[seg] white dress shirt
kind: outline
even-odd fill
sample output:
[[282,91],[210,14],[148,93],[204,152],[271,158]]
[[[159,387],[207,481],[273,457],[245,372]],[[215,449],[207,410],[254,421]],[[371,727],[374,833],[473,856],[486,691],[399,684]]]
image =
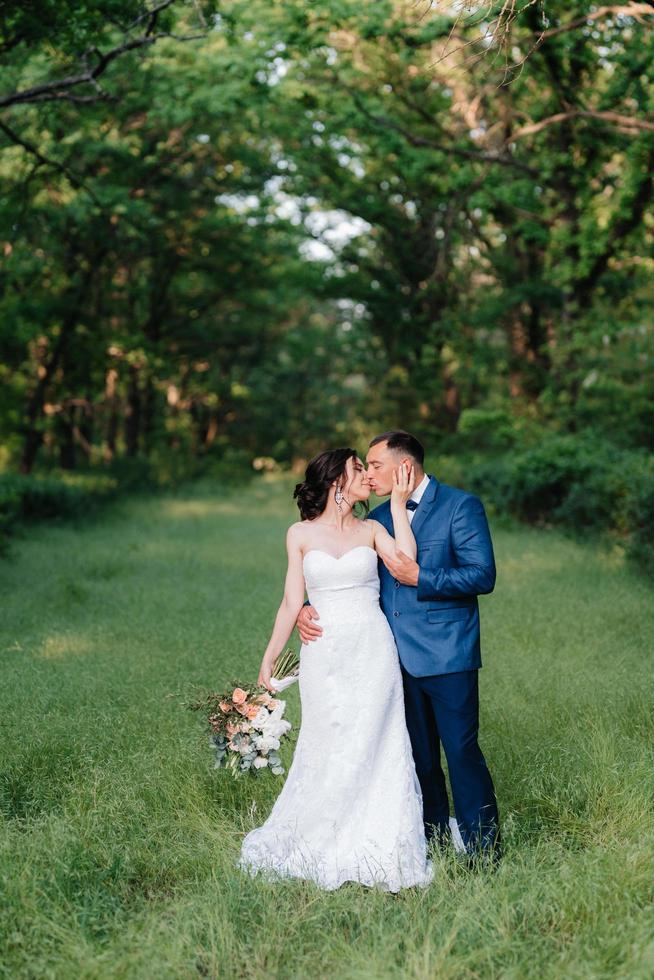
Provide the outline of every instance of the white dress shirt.
[[[419,485],[414,490],[409,499],[419,503],[430,482],[429,475],[425,474]],[[410,525],[416,512],[415,510],[409,510],[408,515]]]

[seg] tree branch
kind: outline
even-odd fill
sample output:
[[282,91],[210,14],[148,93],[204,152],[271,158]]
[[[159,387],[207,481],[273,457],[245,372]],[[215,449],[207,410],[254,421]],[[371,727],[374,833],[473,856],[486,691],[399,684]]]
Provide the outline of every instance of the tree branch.
[[651,201],[654,190],[654,141],[651,141],[645,160],[636,161],[641,176],[628,202],[623,200],[616,212],[614,219],[607,230],[604,246],[600,252],[595,256],[589,269],[575,284],[575,295],[581,307],[585,307],[596,284],[607,268],[610,260],[626,237],[640,225],[646,210]]
[[628,16],[640,21],[645,16],[654,16],[654,6],[648,3],[641,3],[633,2],[625,5],[605,6],[565,24],[540,32],[538,36],[537,46],[547,39],[578,28],[607,16]]
[[[126,37],[122,43],[103,53],[97,48],[90,48],[83,55],[81,61],[83,70],[63,78],[47,81],[29,88],[13,92],[0,97],[0,109],[19,104],[58,100],[65,100],[77,102],[90,102],[110,98],[97,82],[112,62],[125,53],[152,45],[162,38],[171,38],[177,41],[188,41],[202,39],[205,34],[178,35],[165,31],[154,32],[158,16],[165,9],[171,6],[177,0],[165,0],[140,16],[126,29],[126,35],[145,19],[149,21],[144,34],[130,38]],[[95,90],[95,94],[85,95],[71,94],[71,90],[84,85],[91,85]],[[93,68],[87,65],[92,55],[98,59]]]
[[539,177],[539,172],[525,164],[508,157],[485,153],[451,145],[446,145],[412,133],[393,121],[384,117],[371,115],[371,119],[397,132],[413,145],[427,147],[448,154],[485,163],[496,164],[507,167],[517,169],[534,177]]
[[155,20],[161,12],[174,4],[177,0],[163,0],[155,6],[147,9],[130,23],[126,31],[131,31],[146,20],[150,23],[153,17]]
[[641,131],[654,132],[654,122],[623,115],[612,111],[574,109],[564,112],[557,113],[538,122],[529,124],[513,132],[507,142],[509,144],[528,135],[533,135],[548,127],[576,118],[589,118],[634,131]]
[[54,168],[68,179],[73,186],[86,192],[97,206],[104,210],[104,206],[92,190],[76,172],[58,161],[45,157],[38,148],[10,128],[7,124],[0,120],[0,130],[15,144],[21,147],[31,155],[35,157],[39,164]]
[[533,177],[539,177],[538,171],[508,156],[504,157],[437,142],[413,133],[391,119],[371,113],[362,102],[358,94],[343,82],[338,76],[334,76],[336,82],[348,92],[359,110],[371,121],[398,133],[413,146],[431,148],[444,153],[484,163],[496,164],[522,171]]

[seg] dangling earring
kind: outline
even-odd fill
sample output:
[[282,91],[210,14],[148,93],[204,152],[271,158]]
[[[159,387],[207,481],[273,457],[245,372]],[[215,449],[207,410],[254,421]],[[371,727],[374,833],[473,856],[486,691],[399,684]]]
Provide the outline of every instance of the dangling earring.
[[335,502],[337,506],[339,513],[342,513],[342,507],[341,505],[344,498],[341,486],[337,486],[335,493]]

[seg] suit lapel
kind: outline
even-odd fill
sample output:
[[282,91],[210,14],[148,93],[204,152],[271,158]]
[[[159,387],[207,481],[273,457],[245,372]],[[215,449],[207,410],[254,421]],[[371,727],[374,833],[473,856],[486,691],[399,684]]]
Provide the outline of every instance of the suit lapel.
[[420,530],[429,512],[438,492],[439,482],[435,477],[430,476],[430,481],[425,491],[415,512],[411,525],[412,532],[417,540]]

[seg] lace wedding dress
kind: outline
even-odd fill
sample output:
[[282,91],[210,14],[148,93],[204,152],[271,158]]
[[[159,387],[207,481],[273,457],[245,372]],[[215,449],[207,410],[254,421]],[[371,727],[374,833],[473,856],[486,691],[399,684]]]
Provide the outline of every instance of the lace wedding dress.
[[323,636],[301,649],[299,681],[302,707],[302,722],[294,757],[285,784],[266,822],[244,838],[239,865],[251,873],[261,872],[271,877],[294,877],[312,880],[325,889],[335,889],[348,880],[393,891],[404,887],[427,884],[431,877],[431,865],[427,862],[420,791],[405,722],[401,673],[393,635],[379,604],[379,584],[376,552],[368,546],[358,546],[337,559],[322,550],[311,550],[304,556],[304,571],[309,599],[319,613]]

